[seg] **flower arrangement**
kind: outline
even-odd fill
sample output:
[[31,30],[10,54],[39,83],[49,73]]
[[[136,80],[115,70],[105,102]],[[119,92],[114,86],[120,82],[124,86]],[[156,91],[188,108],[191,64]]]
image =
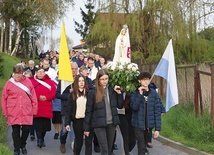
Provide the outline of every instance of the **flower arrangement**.
[[117,85],[120,86],[123,91],[131,92],[132,91],[136,90],[136,89],[139,85],[137,78],[137,77],[139,74],[139,72],[138,65],[134,63],[127,63],[123,64],[119,63],[115,64],[111,62],[107,64],[107,68],[106,69],[109,75],[109,83],[113,86]]

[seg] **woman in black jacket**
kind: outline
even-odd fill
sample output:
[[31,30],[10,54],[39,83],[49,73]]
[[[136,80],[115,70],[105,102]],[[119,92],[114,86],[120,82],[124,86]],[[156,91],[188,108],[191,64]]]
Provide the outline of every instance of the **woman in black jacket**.
[[107,155],[111,154],[111,150],[113,143],[113,142],[116,126],[120,123],[117,111],[117,108],[122,108],[123,106],[123,97],[120,88],[120,86],[115,86],[113,89],[109,84],[108,86],[108,81],[109,77],[106,71],[104,70],[99,70],[98,72],[95,80],[96,88],[95,90],[91,90],[87,95],[86,113],[85,114],[84,128],[86,137],[90,135],[90,131],[92,127],[93,128],[98,140],[101,151],[101,155]]
[[[73,88],[73,91],[68,98],[68,100],[66,108],[65,122],[66,130],[69,131],[70,131],[70,124],[72,120],[73,122],[73,126],[75,137],[74,154],[76,155],[80,155],[83,143],[83,134],[84,136],[83,124],[85,116],[86,102],[86,100],[87,86],[85,77],[82,75],[80,74],[75,77]],[[85,155],[92,155],[92,137],[91,135],[87,137],[85,137]]]

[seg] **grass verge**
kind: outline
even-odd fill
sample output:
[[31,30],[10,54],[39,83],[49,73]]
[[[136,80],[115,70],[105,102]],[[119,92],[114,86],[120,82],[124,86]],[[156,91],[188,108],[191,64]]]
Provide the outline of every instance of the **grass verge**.
[[[3,87],[5,83],[10,77],[12,73],[12,70],[13,66],[19,62],[21,61],[18,58],[9,56],[5,54],[1,53],[0,52],[0,57],[1,57],[3,61],[1,63],[1,67],[3,67],[2,72],[3,75],[0,76],[1,80],[0,81],[0,102],[1,100],[1,96]],[[5,145],[6,143],[7,137],[6,132],[7,134],[7,126],[5,117],[2,115],[2,111],[0,108],[0,127],[1,125],[0,132],[0,155],[10,155],[14,154],[12,153],[13,151],[8,148],[9,147]]]
[[161,135],[170,139],[181,143],[187,146],[193,147],[199,150],[203,151],[214,154],[214,138],[213,140],[214,134],[214,129],[211,124],[210,114],[206,111],[203,116],[200,116],[196,117],[195,114],[192,104],[185,104],[185,106],[183,105],[177,105],[177,106],[170,109],[162,118],[162,128]]

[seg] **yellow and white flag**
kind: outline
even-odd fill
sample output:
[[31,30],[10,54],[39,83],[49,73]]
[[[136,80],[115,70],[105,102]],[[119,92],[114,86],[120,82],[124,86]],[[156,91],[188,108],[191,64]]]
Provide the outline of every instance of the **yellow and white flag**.
[[65,28],[64,23],[62,23],[62,28],[60,44],[59,59],[59,72],[58,79],[61,80],[61,94],[65,89],[68,85],[69,85],[74,81],[72,71],[71,64],[69,56],[69,52],[67,42]]

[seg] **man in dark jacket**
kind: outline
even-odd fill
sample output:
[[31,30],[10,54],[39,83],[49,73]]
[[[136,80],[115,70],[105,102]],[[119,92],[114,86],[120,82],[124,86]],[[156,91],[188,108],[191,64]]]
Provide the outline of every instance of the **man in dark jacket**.
[[156,91],[157,90],[151,89],[149,88],[150,78],[151,78],[151,74],[147,72],[141,72],[139,76],[138,75],[138,80],[141,85],[135,92],[131,93],[131,99],[130,106],[132,110],[132,125],[134,128],[135,135],[138,142],[137,141],[138,149],[138,155],[144,155],[149,153],[147,149],[146,148],[146,143],[147,145],[146,139],[149,129],[151,129],[155,128],[154,137],[155,138],[159,137],[159,132],[161,129],[161,105],[159,97]]
[[[73,91],[72,87],[73,89],[72,85],[67,86],[63,92],[62,94],[61,91],[61,81],[59,81],[57,88],[56,94],[56,98],[62,99],[61,100],[61,108],[62,124],[62,128],[60,134],[60,150],[63,154],[64,153],[66,152],[66,148],[65,147],[68,131],[66,131],[65,126],[65,111],[68,98],[69,94]],[[72,62],[71,64],[73,76],[73,78],[75,78],[78,72],[78,66],[76,62]]]

